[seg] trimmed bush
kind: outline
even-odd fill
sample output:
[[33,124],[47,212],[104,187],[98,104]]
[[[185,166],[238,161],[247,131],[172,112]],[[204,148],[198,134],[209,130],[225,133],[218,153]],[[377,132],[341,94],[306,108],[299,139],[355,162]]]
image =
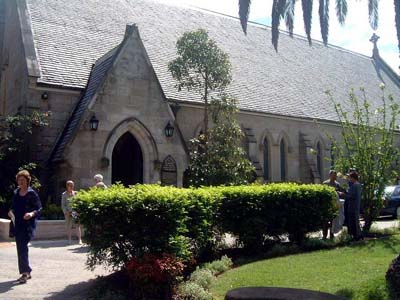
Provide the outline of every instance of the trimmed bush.
[[237,236],[247,249],[258,250],[263,246],[266,236],[272,236],[284,234],[288,234],[290,240],[300,243],[304,240],[306,233],[316,231],[321,229],[325,221],[333,219],[337,212],[336,195],[334,189],[325,185],[310,185],[290,183],[282,183],[278,184],[260,185],[215,188],[222,194],[222,201],[219,211],[219,221],[223,232],[230,232]]
[[90,247],[90,251],[87,264],[92,268],[97,264],[103,263],[116,269],[124,265],[134,256],[140,256],[147,252],[157,254],[165,252],[173,254],[179,257],[186,257],[190,255],[190,246],[189,241],[185,236],[187,229],[185,224],[187,217],[185,210],[186,201],[179,190],[174,188],[162,188],[158,186],[141,186],[133,188],[125,188],[119,185],[115,185],[107,189],[92,189],[88,191],[80,191],[75,198],[73,206],[79,213],[80,220],[86,229],[85,238]]
[[126,189],[120,185],[114,185],[107,189],[94,189],[78,192],[72,207],[79,213],[80,222],[85,226],[85,237],[90,249],[88,264],[92,268],[97,264],[104,264],[116,269],[125,266],[132,257],[140,257],[147,253],[158,255],[165,253],[173,255],[179,259],[188,260],[205,252],[216,239],[214,232],[231,232],[249,249],[258,249],[262,247],[267,237],[286,234],[294,241],[301,242],[304,238],[306,233],[319,230],[326,221],[333,218],[337,210],[334,189],[323,185],[273,184],[268,185],[235,186],[227,187],[207,187],[196,189],[180,189],[173,187],[162,187],[158,185],[137,185]]

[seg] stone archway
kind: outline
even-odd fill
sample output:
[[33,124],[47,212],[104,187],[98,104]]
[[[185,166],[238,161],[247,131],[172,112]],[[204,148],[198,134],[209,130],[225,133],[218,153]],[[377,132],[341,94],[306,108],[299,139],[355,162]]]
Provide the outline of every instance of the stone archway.
[[121,182],[125,186],[133,185],[139,183],[143,183],[143,157],[141,148],[135,137],[129,132],[127,132],[121,136],[115,145],[112,154],[112,174],[111,181],[113,184],[117,182]]
[[155,163],[158,162],[158,152],[156,144],[149,130],[144,125],[142,122],[135,118],[128,118],[119,123],[110,133],[105,144],[103,151],[103,156],[109,160],[111,164],[107,171],[107,177],[111,179],[112,177],[113,162],[112,157],[114,149],[121,137],[127,133],[131,134],[136,141],[140,148],[142,153],[142,183],[153,183],[160,180],[159,171],[155,171]]

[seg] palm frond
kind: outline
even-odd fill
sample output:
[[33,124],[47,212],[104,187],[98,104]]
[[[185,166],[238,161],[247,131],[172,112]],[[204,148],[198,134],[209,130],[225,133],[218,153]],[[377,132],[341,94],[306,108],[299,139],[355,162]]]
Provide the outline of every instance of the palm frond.
[[329,23],[329,0],[320,0],[319,3],[319,12],[320,24],[321,34],[324,45],[327,45],[328,41]]
[[276,51],[277,51],[278,47],[279,33],[279,27],[281,18],[284,16],[286,4],[286,0],[275,0],[273,1],[272,12],[272,22],[271,26],[272,38],[272,43]]
[[347,1],[345,0],[336,0],[336,13],[338,21],[342,26],[343,24],[344,26],[347,15]]
[[399,51],[400,53],[400,0],[394,0],[395,12],[395,24],[397,32],[398,45]]
[[295,6],[296,0],[287,0],[284,14],[286,27],[289,32],[290,37],[293,37],[294,22],[295,10]]
[[250,9],[251,4],[251,0],[239,0],[239,15],[242,28],[245,34],[247,34],[247,25]]
[[368,4],[369,22],[372,29],[375,30],[378,28],[378,6],[379,0],[369,0]]
[[311,37],[311,32],[312,16],[312,12],[313,0],[302,0],[303,19],[304,21],[305,30],[309,44],[311,45],[312,42]]

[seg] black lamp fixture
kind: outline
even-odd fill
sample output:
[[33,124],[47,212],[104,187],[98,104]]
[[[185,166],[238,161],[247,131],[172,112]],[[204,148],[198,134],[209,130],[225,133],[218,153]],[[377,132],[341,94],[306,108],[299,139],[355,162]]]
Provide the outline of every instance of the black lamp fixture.
[[166,137],[172,137],[174,132],[174,128],[171,124],[169,120],[168,123],[165,128],[164,131],[165,129],[165,133]]
[[95,131],[98,129],[99,120],[97,119],[95,115],[93,115],[89,121],[90,125],[90,130]]
[[48,92],[46,91],[44,91],[41,96],[41,99],[44,100],[48,100],[49,96]]

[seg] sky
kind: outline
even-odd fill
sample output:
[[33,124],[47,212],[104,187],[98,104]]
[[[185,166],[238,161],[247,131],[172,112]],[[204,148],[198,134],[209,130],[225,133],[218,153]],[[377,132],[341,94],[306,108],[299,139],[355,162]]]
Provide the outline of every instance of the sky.
[[[348,12],[345,25],[341,26],[337,21],[335,9],[335,0],[330,0],[329,44],[339,46],[365,55],[372,56],[372,44],[369,40],[374,32],[371,28],[368,21],[368,2],[365,0],[348,0]],[[393,1],[384,0],[379,2],[379,25],[376,33],[380,38],[377,45],[381,56],[392,68],[398,74],[400,62],[394,18],[394,10]],[[238,0],[159,0],[160,2],[199,7],[233,16],[238,18]],[[271,17],[272,0],[252,0],[249,19],[256,22],[268,25],[271,23]],[[295,15],[294,33],[305,36],[301,7],[301,1],[297,1]],[[318,1],[314,1],[313,14],[312,38],[316,40],[321,40],[318,12]],[[281,29],[286,29],[285,25],[281,24]]]

